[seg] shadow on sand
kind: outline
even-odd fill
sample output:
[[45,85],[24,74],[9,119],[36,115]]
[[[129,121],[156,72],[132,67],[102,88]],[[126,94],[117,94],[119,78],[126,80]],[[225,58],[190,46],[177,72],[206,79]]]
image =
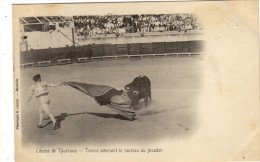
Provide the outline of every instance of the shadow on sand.
[[[120,115],[121,114],[115,114],[99,113],[86,112],[82,112],[80,113],[75,113],[71,114],[65,113],[61,113],[59,116],[55,116],[55,117],[57,124],[56,124],[59,129],[60,127],[60,125],[63,120],[65,120],[66,117],[76,115],[88,114],[93,115],[98,117],[107,118],[112,118],[121,120],[125,120],[132,121],[130,120],[129,119],[125,117]],[[51,122],[53,121],[50,121],[44,125],[43,124],[43,128],[53,123]],[[50,118],[46,118],[43,120],[50,120]]]
[[[56,121],[57,129],[59,129],[62,121],[65,120],[66,117],[75,115],[79,115],[86,114],[93,115],[98,117],[107,118],[112,118],[116,119],[130,121],[134,121],[132,120],[131,120],[119,114],[114,114],[102,113],[86,112],[81,112],[79,113],[70,113],[72,114],[65,113],[61,113],[59,116],[55,116]],[[134,109],[135,111],[140,110],[145,108],[144,103],[140,102],[138,106],[134,107]],[[161,113],[159,112],[152,112],[148,111],[150,112],[140,114],[143,116],[148,115],[153,115],[157,113]],[[53,121],[51,121],[47,122],[44,126],[43,124],[43,128],[53,123],[51,122]],[[46,118],[43,120],[50,120],[50,118]],[[151,102],[148,102],[148,107],[150,103]]]

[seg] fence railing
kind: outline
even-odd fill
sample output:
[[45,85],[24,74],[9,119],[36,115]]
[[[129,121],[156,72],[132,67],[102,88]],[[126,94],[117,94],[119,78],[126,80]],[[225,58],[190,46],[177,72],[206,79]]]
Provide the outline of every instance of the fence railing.
[[133,57],[141,57],[150,56],[154,57],[156,56],[179,55],[184,55],[200,54],[203,50],[203,41],[180,41],[178,42],[164,42],[142,43],[120,44],[96,44],[80,46],[72,47],[55,48],[30,50],[31,51],[24,51],[20,53],[20,63],[22,67],[29,66],[37,66],[56,65],[72,63],[91,61],[95,59],[115,58],[126,57],[130,59]]

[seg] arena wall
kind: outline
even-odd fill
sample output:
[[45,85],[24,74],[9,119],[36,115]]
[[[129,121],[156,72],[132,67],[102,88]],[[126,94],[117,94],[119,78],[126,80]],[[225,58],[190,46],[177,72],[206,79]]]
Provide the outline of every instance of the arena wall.
[[32,49],[28,51],[21,51],[20,56],[20,62],[23,67],[28,65],[37,66],[55,65],[72,63],[81,62],[91,61],[95,59],[115,58],[116,59],[123,57],[127,57],[131,59],[131,57],[141,57],[149,56],[153,57],[158,56],[176,55],[180,55],[187,54],[185,55],[199,54],[204,51],[203,48],[203,40],[194,40],[192,41],[186,41],[164,42],[138,43],[118,44],[94,44],[79,46],[70,46],[57,48],[39,49]]
[[[162,42],[168,42],[185,41],[204,40],[203,35],[201,31],[188,31],[187,33],[174,31],[170,31],[166,32],[154,32],[146,33],[142,37],[140,33],[127,33],[122,36],[116,37],[115,34],[104,35],[94,36],[86,38],[83,36],[79,36],[76,34],[74,34],[75,46],[81,46],[91,44],[122,44],[139,43]],[[56,48],[70,46],[74,45],[73,44],[72,31],[72,28],[62,29],[48,32],[30,32],[24,33],[27,37],[28,49],[41,49]]]
[[78,36],[74,33],[75,41],[73,46],[72,29],[66,28],[68,29],[61,29],[49,32],[30,32],[26,33],[29,51],[21,51],[20,56],[20,64],[24,67],[28,65],[37,66],[55,65],[62,64],[91,61],[95,59],[115,58],[116,59],[124,57],[128,57],[130,59],[133,57],[144,57],[149,56],[153,57],[157,56],[176,55],[186,54],[190,56],[192,54],[200,54],[203,50],[203,44],[204,40],[202,32],[198,31],[188,31],[187,33],[181,32],[155,32],[147,33],[143,36],[139,33],[128,33],[123,36],[116,37],[114,34],[98,36],[94,36],[90,38],[86,38],[82,36]]

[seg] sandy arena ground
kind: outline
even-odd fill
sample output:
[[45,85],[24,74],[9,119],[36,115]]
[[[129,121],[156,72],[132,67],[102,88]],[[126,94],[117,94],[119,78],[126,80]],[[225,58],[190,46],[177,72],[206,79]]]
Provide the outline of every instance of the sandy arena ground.
[[[22,114],[22,134],[23,144],[43,145],[52,144],[75,144],[79,143],[94,144],[113,143],[125,141],[128,142],[142,142],[147,143],[167,138],[185,138],[193,133],[197,127],[197,107],[196,102],[200,92],[202,76],[201,67],[201,61],[199,57],[186,57],[152,58],[130,60],[125,59],[121,60],[110,60],[90,62],[86,63],[34,68],[21,69],[21,74]],[[37,128],[38,118],[38,107],[41,105],[34,95],[30,103],[26,103],[26,97],[30,87],[34,83],[32,80],[33,75],[40,73],[43,81],[71,81],[107,85],[120,89],[126,84],[130,82],[138,75],[145,75],[150,78],[152,85],[152,101],[146,109],[143,108],[143,101],[140,102],[141,109],[136,111],[138,119],[134,121],[128,121],[105,106],[99,106],[94,99],[68,86],[64,86],[53,88],[49,88],[50,92],[51,103],[50,108],[56,117],[61,120],[61,128],[57,130],[53,130],[49,119],[45,115],[44,128]]]

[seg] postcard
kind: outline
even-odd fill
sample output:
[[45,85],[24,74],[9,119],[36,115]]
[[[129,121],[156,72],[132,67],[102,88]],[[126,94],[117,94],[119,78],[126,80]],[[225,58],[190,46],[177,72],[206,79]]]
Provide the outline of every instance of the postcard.
[[259,123],[260,116],[259,103],[259,50],[258,1],[188,1],[186,2],[124,2],[94,3],[18,4],[12,5],[13,13],[14,107],[15,159],[16,162],[35,161],[47,162],[56,161],[141,161],[178,161],[225,160],[260,160]]

